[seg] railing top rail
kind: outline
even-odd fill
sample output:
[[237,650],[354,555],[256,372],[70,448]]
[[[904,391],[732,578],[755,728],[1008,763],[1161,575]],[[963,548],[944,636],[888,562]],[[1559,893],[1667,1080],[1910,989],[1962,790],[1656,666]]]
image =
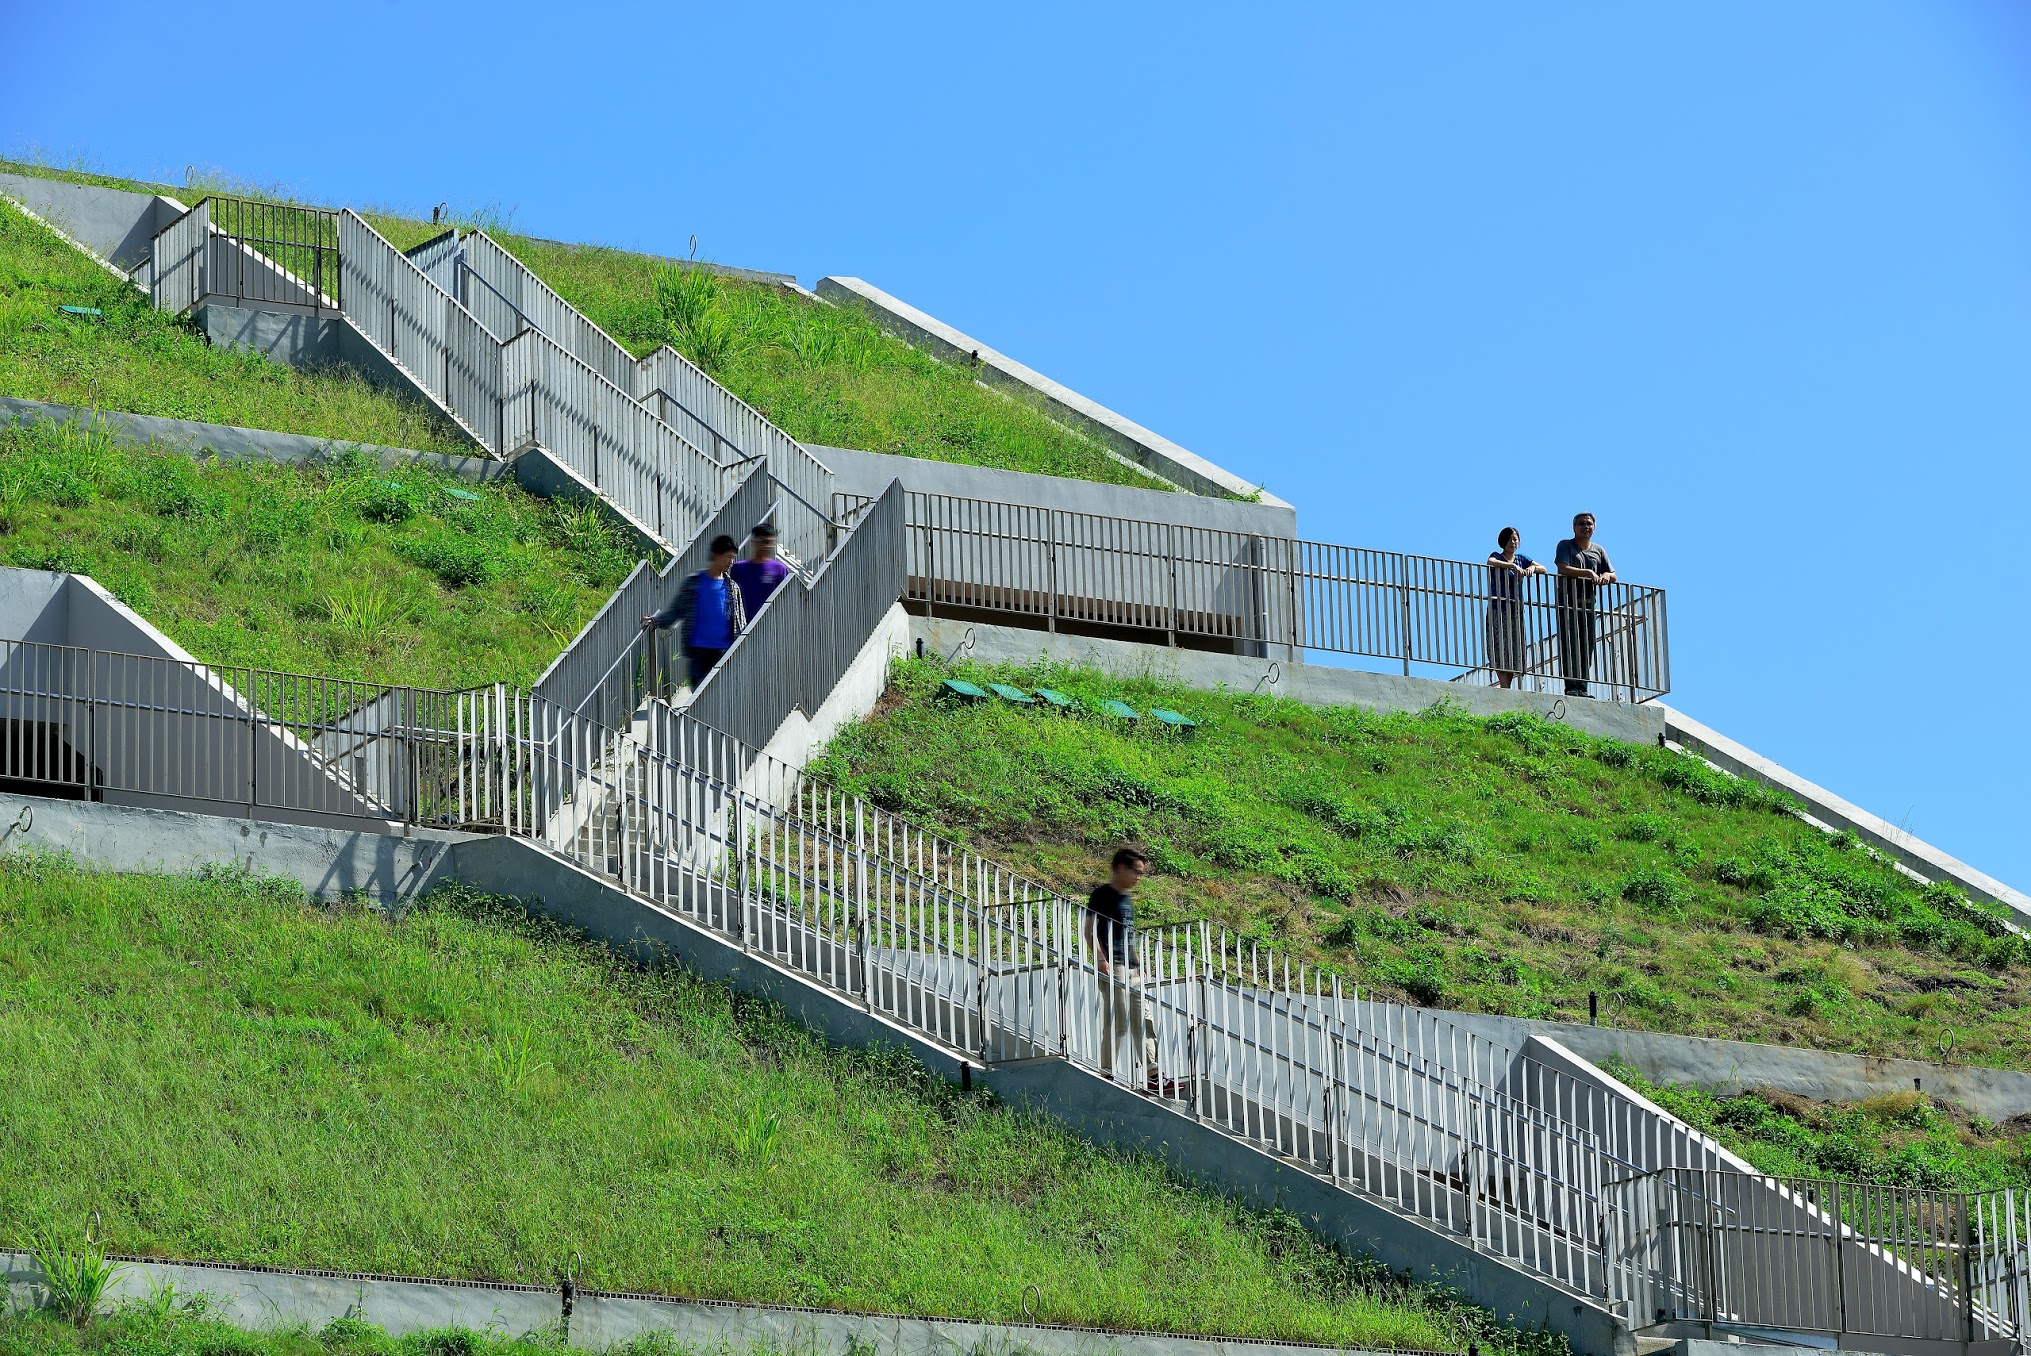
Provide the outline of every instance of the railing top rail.
[[[807,447],[776,425],[769,418],[715,379],[671,345],[665,342],[640,361],[647,362],[660,361],[665,353],[686,365],[717,387],[725,399],[751,416],[768,430],[797,447],[805,457],[822,468],[829,475],[832,470]],[[673,394],[660,387],[655,388],[673,400],[678,398]]]
[[[1152,523],[1147,520],[1081,510],[1017,504],[977,497],[922,490],[908,490],[910,501],[975,506],[1005,514],[1011,509],[1028,514],[1119,525],[1127,529],[1169,528],[1197,539],[1224,539],[1240,542],[1265,540],[1287,542],[1296,547],[1357,554],[1424,567],[1450,567],[1469,571],[1487,569],[1486,558],[1478,560],[1421,555],[1373,547],[1350,546],[1227,528]],[[1642,594],[1663,595],[1662,587],[1617,580],[1611,587]],[[1288,569],[1306,577],[1346,578],[1294,563],[1275,567],[1280,573]],[[965,524],[945,523],[916,525],[935,530],[965,530]],[[849,503],[872,500],[874,496],[844,492],[837,497]],[[1427,587],[1396,579],[1392,583],[1415,588]]]

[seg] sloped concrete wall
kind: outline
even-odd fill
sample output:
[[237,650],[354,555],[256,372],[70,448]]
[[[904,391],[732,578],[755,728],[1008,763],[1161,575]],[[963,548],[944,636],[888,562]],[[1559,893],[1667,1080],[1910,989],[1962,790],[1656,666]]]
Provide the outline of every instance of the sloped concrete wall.
[[153,236],[189,209],[174,198],[0,171],[0,194],[12,199],[103,259],[130,274],[149,259]]

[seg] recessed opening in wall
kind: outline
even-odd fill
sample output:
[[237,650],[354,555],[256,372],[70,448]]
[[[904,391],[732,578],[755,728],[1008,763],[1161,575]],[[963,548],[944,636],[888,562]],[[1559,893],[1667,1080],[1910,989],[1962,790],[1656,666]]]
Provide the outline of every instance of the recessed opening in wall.
[[76,800],[102,800],[102,776],[88,774],[86,759],[71,746],[64,726],[58,723],[14,718],[0,718],[0,794],[27,795]]

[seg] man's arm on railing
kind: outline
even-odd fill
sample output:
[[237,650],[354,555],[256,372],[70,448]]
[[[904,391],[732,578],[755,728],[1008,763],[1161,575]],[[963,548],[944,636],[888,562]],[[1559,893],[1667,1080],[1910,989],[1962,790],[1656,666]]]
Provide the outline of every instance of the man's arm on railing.
[[669,604],[658,612],[644,616],[641,620],[641,630],[663,629],[688,618],[693,598],[695,576],[687,575],[679,583],[678,587]]

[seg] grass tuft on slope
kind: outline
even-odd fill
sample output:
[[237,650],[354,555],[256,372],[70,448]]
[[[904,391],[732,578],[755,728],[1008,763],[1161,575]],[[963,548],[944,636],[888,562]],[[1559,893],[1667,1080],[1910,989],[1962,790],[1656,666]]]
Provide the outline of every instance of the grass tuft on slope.
[[938,825],[1069,893],[1089,890],[1115,844],[1140,838],[1156,855],[1143,903],[1154,919],[1215,918],[1375,989],[1419,1004],[1584,1021],[1589,989],[1601,993],[1605,1021],[1638,1028],[2021,1068],[2031,1067],[2031,955],[1995,909],[1903,877],[1849,837],[1829,837],[1801,821],[1783,798],[1675,753],[1603,740],[1521,712],[1483,720],[1446,709],[1389,717],[1043,666],[960,670],[972,676],[1175,708],[1202,723],[1188,739],[1095,716],[940,701],[941,664],[906,659],[881,710],[836,737],[815,770],[846,788]]
[[299,888],[223,871],[178,878],[89,874],[50,856],[0,856],[0,1064],[10,1080],[0,1116],[0,1221],[81,1221],[98,1209],[115,1251],[241,1262],[547,1284],[575,1251],[591,1287],[1012,1322],[1031,1284],[1046,1321],[1373,1346],[1562,1350],[1322,1245],[1288,1215],[1258,1214],[1188,1188],[1153,1162],[1101,1153],[1049,1122],[946,1087],[899,1053],[833,1051],[793,1027],[782,1013],[671,969],[640,970],[505,901],[449,885],[403,917],[307,904]]
[[[470,455],[474,447],[455,427],[424,405],[377,390],[343,367],[314,371],[293,369],[247,351],[214,349],[195,326],[154,310],[148,297],[7,203],[0,201],[0,395],[88,407],[310,435],[350,442]],[[64,305],[99,309],[100,316],[66,314]]]
[[178,450],[128,447],[94,424],[42,422],[0,429],[0,564],[90,575],[202,661],[439,687],[533,681],[634,566],[634,550],[594,508],[535,498],[504,479],[484,486],[419,466],[390,471],[356,452],[311,466],[194,459]]

